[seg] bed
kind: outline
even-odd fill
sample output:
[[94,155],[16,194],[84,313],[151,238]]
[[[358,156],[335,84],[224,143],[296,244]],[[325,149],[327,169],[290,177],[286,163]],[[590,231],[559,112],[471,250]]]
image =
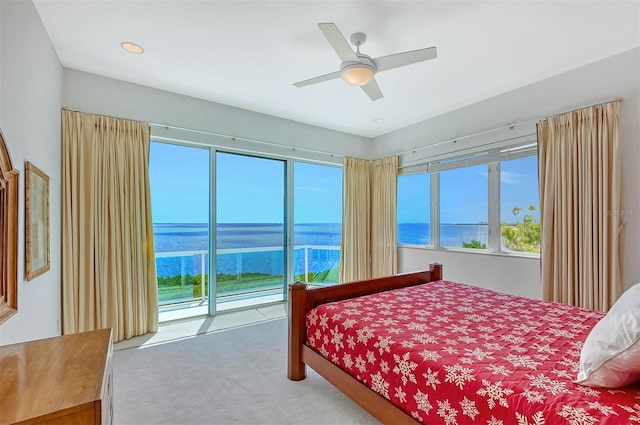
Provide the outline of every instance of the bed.
[[433,263],[428,271],[312,289],[299,282],[289,286],[289,314],[288,379],[304,380],[308,365],[384,424],[418,423],[435,424],[548,425],[640,424],[640,385],[634,384],[617,389],[597,388],[575,384],[582,343],[604,313],[504,294],[442,279],[442,266]]

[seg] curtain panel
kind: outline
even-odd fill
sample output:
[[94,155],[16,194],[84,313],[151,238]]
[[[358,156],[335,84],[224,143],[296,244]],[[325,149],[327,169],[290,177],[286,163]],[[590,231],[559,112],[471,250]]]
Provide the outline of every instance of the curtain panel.
[[398,157],[394,156],[373,161],[372,171],[371,206],[371,277],[373,278],[396,275],[397,271],[397,251],[396,247],[397,241],[397,193]]
[[63,110],[62,206],[63,224],[62,229],[63,333],[67,334],[103,328],[112,328],[114,342],[158,330],[158,311],[155,260],[148,170],[150,134],[149,125],[128,120]]
[[541,242],[541,271],[543,298],[549,300],[586,308],[607,311],[622,292],[620,276],[619,252],[620,210],[620,188],[621,182],[620,163],[619,116],[620,100],[548,118],[538,123],[537,128],[538,133]]
[[369,279],[371,275],[370,261],[371,257],[370,214],[370,161],[348,157],[344,159],[342,231],[341,242],[340,275],[340,282],[346,282]]

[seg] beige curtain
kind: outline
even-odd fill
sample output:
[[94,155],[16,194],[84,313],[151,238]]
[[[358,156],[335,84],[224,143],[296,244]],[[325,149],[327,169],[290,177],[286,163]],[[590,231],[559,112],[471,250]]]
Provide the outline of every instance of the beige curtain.
[[397,196],[398,156],[373,161],[371,196],[371,278],[395,275],[397,271],[397,251],[396,247],[397,239],[396,210]]
[[549,118],[538,123],[540,203],[541,215],[541,272],[543,295],[545,299],[582,307],[604,311],[608,310],[621,293],[620,269],[619,265],[620,195],[619,100]]
[[340,274],[340,282],[346,282],[358,280],[369,279],[371,274],[370,265],[371,240],[370,233],[370,166],[368,160],[345,158],[343,174],[343,205]]
[[63,110],[62,206],[63,222],[62,232],[63,330],[65,334],[112,327],[114,342],[135,336],[157,331],[158,321],[157,293],[148,169],[149,153],[149,125],[132,121]]

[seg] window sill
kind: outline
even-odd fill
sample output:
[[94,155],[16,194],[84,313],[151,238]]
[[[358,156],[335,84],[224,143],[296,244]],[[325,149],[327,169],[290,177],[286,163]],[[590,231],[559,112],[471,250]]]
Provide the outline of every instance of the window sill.
[[502,251],[498,251],[494,252],[486,250],[469,248],[441,247],[406,244],[397,244],[397,248],[404,248],[425,250],[429,251],[448,252],[467,254],[485,255],[518,258],[523,258],[539,260],[541,254],[537,253]]

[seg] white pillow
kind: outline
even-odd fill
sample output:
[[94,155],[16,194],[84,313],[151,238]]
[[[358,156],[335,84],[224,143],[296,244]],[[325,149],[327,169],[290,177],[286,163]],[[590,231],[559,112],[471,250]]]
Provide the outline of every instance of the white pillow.
[[594,327],[586,338],[581,352],[578,377],[575,382],[583,385],[608,388],[619,388],[640,381],[640,282],[625,291],[608,312]]

